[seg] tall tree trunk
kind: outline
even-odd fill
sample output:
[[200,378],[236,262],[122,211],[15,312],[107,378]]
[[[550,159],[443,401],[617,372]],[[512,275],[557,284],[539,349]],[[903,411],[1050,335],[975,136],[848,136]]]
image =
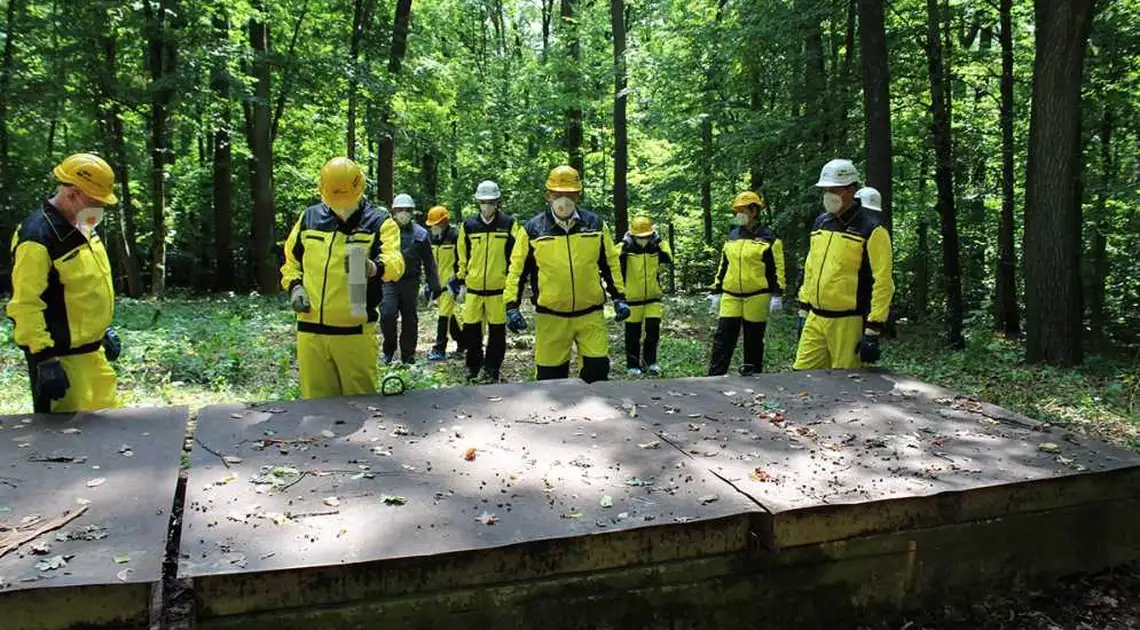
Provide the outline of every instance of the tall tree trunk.
[[863,77],[863,93],[865,109],[865,132],[867,184],[878,189],[882,197],[882,222],[889,230],[892,225],[891,205],[893,177],[893,153],[890,108],[890,77],[885,33],[883,3],[879,0],[859,0],[859,31]]
[[271,98],[271,76],[269,39],[270,33],[264,3],[260,0],[252,6],[256,12],[248,23],[249,42],[253,52],[251,71],[254,87],[252,102],[248,104],[246,131],[251,156],[250,173],[251,196],[253,204],[252,217],[252,249],[251,256],[259,291],[264,294],[272,294],[278,291],[278,264],[274,249],[275,217],[275,203],[273,187],[270,102]]
[[353,23],[350,42],[349,61],[350,73],[348,91],[347,134],[347,158],[356,160],[356,138],[357,126],[356,122],[359,96],[358,91],[359,78],[362,72],[359,63],[361,45],[371,16],[371,0],[355,0],[354,4]]
[[821,20],[818,7],[819,3],[812,0],[796,0],[796,11],[801,20],[801,35],[803,39],[803,98],[806,125],[801,125],[801,130],[810,141],[821,149],[829,147],[831,139],[830,121],[823,116],[826,105],[824,99],[827,82],[827,73],[825,68],[822,39]]
[[563,78],[563,87],[571,104],[566,111],[565,147],[567,152],[569,165],[576,169],[584,178],[584,158],[582,150],[583,136],[581,97],[581,53],[578,21],[576,16],[577,8],[577,0],[560,0],[560,14],[562,19],[560,31],[566,39],[570,59]]
[[[223,63],[219,63],[212,68],[212,87],[221,104],[221,119],[213,130],[212,163],[212,188],[215,274],[214,279],[214,290],[220,292],[229,291],[234,288],[232,189],[231,112],[232,80]],[[220,13],[213,18],[214,33],[220,42],[227,41],[230,27],[227,16]]]
[[[712,218],[712,198],[711,189],[715,156],[715,149],[713,141],[713,110],[718,98],[718,73],[719,68],[718,49],[715,41],[707,47],[704,64],[705,72],[705,83],[702,98],[703,107],[700,127],[701,139],[700,190],[704,243],[711,246],[713,241]],[[727,0],[718,0],[714,21],[714,31],[719,30]]]
[[172,42],[167,32],[167,20],[174,9],[174,0],[159,0],[157,7],[152,0],[144,0],[143,6],[147,27],[148,50],[147,61],[151,82],[149,87],[151,98],[150,125],[151,175],[151,216],[152,220],[151,261],[151,295],[162,296],[165,291],[166,224],[165,219],[166,186],[165,167],[169,159],[169,132],[167,128],[173,89],[167,76],[172,70]]
[[1035,4],[1036,45],[1027,172],[1024,249],[1025,255],[1027,361],[1073,366],[1083,361],[1080,264],[1081,250],[1081,202],[1079,182],[1081,175],[1081,88],[1085,53],[1094,10],[1094,0],[1038,0]]
[[615,236],[624,235],[628,229],[628,193],[627,189],[628,163],[628,138],[626,108],[627,103],[626,50],[625,0],[611,0],[610,7],[613,39],[614,75],[614,100],[613,109],[615,150],[614,151],[614,170],[613,199],[616,224]]
[[551,25],[553,18],[553,6],[554,0],[540,0],[542,15],[541,14],[542,26],[542,61],[545,62],[548,56]]
[[924,142],[921,149],[919,171],[918,175],[920,204],[917,225],[917,245],[914,257],[914,282],[913,297],[915,316],[915,321],[924,321],[928,316],[930,276],[929,224],[928,217],[932,209],[927,204],[927,186],[929,170],[929,150]]
[[951,347],[957,349],[964,347],[962,332],[963,307],[960,256],[954,193],[954,162],[950,123],[951,117],[950,107],[947,97],[941,43],[942,20],[937,0],[927,0],[928,17],[928,43],[927,52],[933,114],[932,129],[935,151],[935,178],[937,189],[939,214],[941,219],[942,257],[946,297],[946,322],[948,341]]
[[[12,212],[12,182],[13,176],[10,159],[8,124],[8,103],[12,88],[12,77],[14,70],[14,47],[17,30],[17,18],[22,6],[22,0],[9,0],[6,13],[5,38],[2,65],[0,69],[0,229],[6,239],[10,232],[6,221]],[[10,255],[6,240],[0,250],[0,267],[7,267]]]
[[1002,54],[1002,69],[1000,89],[1001,97],[1000,121],[1002,140],[1002,201],[998,240],[999,259],[995,286],[997,311],[996,326],[1007,338],[1016,339],[1020,334],[1020,320],[1017,297],[1014,210],[1014,129],[1013,125],[1014,93],[1014,65],[1011,10],[1013,0],[1000,0],[1000,43]]
[[422,154],[421,165],[423,207],[428,208],[435,205],[439,202],[438,183],[438,163],[434,148],[429,148]]
[[1090,337],[1094,348],[1103,348],[1105,328],[1105,295],[1108,272],[1107,241],[1108,227],[1110,223],[1107,201],[1113,191],[1115,183],[1115,169],[1112,153],[1112,138],[1114,127],[1114,121],[1110,103],[1105,100],[1100,127],[1100,155],[1103,174],[1097,204],[1097,218],[1090,224],[1093,230],[1091,259],[1093,275],[1088,294]]
[[[395,130],[392,122],[391,95],[384,95],[384,102],[381,106],[379,123],[380,127],[378,166],[378,193],[381,203],[389,204],[394,196],[394,173],[395,151],[394,140]],[[393,25],[393,32],[389,56],[388,71],[393,84],[400,71],[407,47],[407,38],[411,12],[412,0],[397,0]]]

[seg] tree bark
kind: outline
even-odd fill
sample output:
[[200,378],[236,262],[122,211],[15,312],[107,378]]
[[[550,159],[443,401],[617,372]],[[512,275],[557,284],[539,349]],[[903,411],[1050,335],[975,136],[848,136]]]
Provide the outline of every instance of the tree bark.
[[[220,292],[231,291],[234,287],[233,228],[232,203],[232,160],[230,127],[232,122],[232,80],[223,63],[217,63],[211,70],[212,88],[221,105],[221,119],[213,130],[212,156],[212,195],[214,243],[215,247],[214,260],[215,267],[214,290]],[[228,18],[220,12],[213,19],[214,34],[220,43],[227,40],[230,27]]]
[[625,0],[611,0],[611,27],[613,35],[614,77],[614,99],[613,108],[614,130],[614,167],[613,200],[616,223],[615,238],[625,234],[628,229],[628,194],[627,187],[628,165],[628,137],[626,109],[627,103],[627,82],[625,56],[626,52]]
[[423,207],[429,208],[435,205],[439,202],[438,186],[438,162],[434,149],[429,148],[423,153],[421,161],[421,167],[423,203]]
[[[379,123],[380,129],[378,166],[378,193],[381,203],[389,204],[394,196],[394,169],[395,153],[394,138],[395,130],[392,122],[391,93],[384,97],[385,102],[381,105]],[[388,67],[388,72],[393,86],[400,71],[407,47],[407,38],[411,14],[412,0],[398,0],[396,5]]]
[[928,39],[927,54],[932,103],[932,132],[935,150],[935,179],[937,187],[937,202],[941,220],[942,258],[946,297],[946,325],[949,345],[957,350],[965,346],[962,331],[963,306],[958,234],[954,195],[954,162],[950,123],[951,115],[947,94],[943,63],[941,39],[942,20],[937,0],[927,0],[928,18]]
[[1100,153],[1103,175],[1097,203],[1097,218],[1090,224],[1093,230],[1091,259],[1093,274],[1088,292],[1090,340],[1095,348],[1103,348],[1105,335],[1105,295],[1108,272],[1107,237],[1110,221],[1107,201],[1113,191],[1115,182],[1115,168],[1112,153],[1112,137],[1114,129],[1114,120],[1110,102],[1104,102],[1100,127]]
[[882,197],[882,222],[889,231],[892,226],[893,152],[890,107],[890,78],[884,20],[883,3],[879,0],[858,0],[859,10],[859,33],[864,86],[866,164],[867,184],[878,189]]
[[259,291],[264,294],[273,294],[279,290],[278,280],[279,270],[274,248],[275,221],[276,213],[273,186],[270,102],[271,97],[270,30],[266,21],[266,9],[262,0],[253,4],[255,12],[248,22],[248,36],[253,55],[250,71],[254,87],[252,102],[246,108],[247,114],[246,135],[251,155],[250,170],[250,180],[252,203],[252,247],[251,257]]
[[1014,131],[1013,123],[1014,107],[1014,65],[1011,16],[1012,0],[1000,0],[1000,45],[1002,53],[1002,71],[1000,88],[1001,98],[1000,124],[1002,139],[1002,201],[998,240],[999,259],[995,284],[995,302],[997,306],[996,326],[1007,338],[1016,339],[1020,334],[1020,318],[1017,299],[1014,209]]
[[370,18],[372,3],[368,0],[355,0],[354,4],[353,23],[350,42],[349,61],[349,74],[347,125],[347,158],[356,160],[356,121],[359,96],[358,91],[359,77],[362,70],[358,66],[361,46]]
[[584,158],[582,150],[583,136],[581,97],[581,55],[579,29],[576,16],[577,8],[577,0],[561,0],[560,14],[562,19],[561,31],[566,38],[570,61],[563,77],[563,87],[571,104],[566,111],[565,147],[567,152],[569,165],[576,169],[584,179]]
[[1081,251],[1081,202],[1079,181],[1081,176],[1081,90],[1085,52],[1094,9],[1094,0],[1038,0],[1035,4],[1036,49],[1034,67],[1026,195],[1024,251],[1025,255],[1027,361],[1073,366],[1083,361],[1080,263]]
[[151,259],[151,295],[162,296],[165,291],[165,271],[166,241],[165,206],[166,197],[165,167],[169,159],[169,132],[167,127],[169,120],[169,108],[173,93],[168,76],[173,70],[172,42],[167,32],[167,19],[174,9],[174,0],[158,0],[157,7],[152,0],[144,0],[143,6],[147,27],[148,52],[147,64],[151,80],[149,88],[151,96],[150,125],[151,175],[151,216],[152,220]]
[[[712,199],[711,188],[713,173],[713,163],[715,159],[715,149],[713,141],[713,112],[718,96],[718,72],[719,65],[717,44],[713,42],[707,47],[705,62],[705,83],[702,99],[703,108],[700,127],[701,139],[701,163],[699,167],[701,172],[700,190],[704,243],[711,246],[713,241],[712,216]],[[714,30],[719,30],[727,0],[718,0],[714,21]]]
[[915,316],[915,321],[923,321],[928,317],[930,264],[929,233],[928,217],[931,209],[926,205],[929,167],[929,150],[925,143],[921,148],[918,178],[919,184],[919,196],[920,204],[917,225],[917,245],[914,257],[914,283],[913,296]]

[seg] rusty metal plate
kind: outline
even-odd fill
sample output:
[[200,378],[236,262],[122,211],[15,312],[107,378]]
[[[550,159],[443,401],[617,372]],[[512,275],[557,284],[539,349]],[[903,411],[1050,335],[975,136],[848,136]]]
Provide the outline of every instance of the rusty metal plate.
[[[955,396],[945,390],[903,377],[873,372],[814,372],[773,374],[750,377],[697,378],[668,381],[613,382],[595,385],[595,391],[612,402],[642,405],[642,416],[663,439],[777,515],[804,509],[911,498],[996,487],[1019,488],[1026,483],[1060,479],[1071,480],[1094,473],[1137,467],[1140,459],[1135,453],[1078,437],[986,403]],[[1057,507],[1067,500],[1062,490],[1033,500],[1052,504],[1004,506],[1007,511]]]
[[182,534],[180,577],[192,577],[313,567],[442,554],[742,515],[758,509],[756,504],[660,440],[635,408],[605,401],[596,390],[575,380],[555,382],[418,391],[395,397],[359,397],[249,406],[231,405],[208,407],[199,414]]
[[[79,515],[57,529],[45,532],[0,558],[0,602],[5,610],[23,610],[21,592],[58,588],[57,601],[74,600],[65,587],[99,587],[116,602],[116,611],[103,611],[123,620],[141,613],[144,622],[147,614],[146,588],[140,597],[122,597],[106,589],[139,587],[159,581],[188,412],[180,407],[161,409],[126,409],[69,415],[0,417],[0,540],[0,547],[70,515]],[[40,619],[18,620],[6,615],[5,627],[43,627]],[[121,609],[126,599],[142,607],[134,612]]]

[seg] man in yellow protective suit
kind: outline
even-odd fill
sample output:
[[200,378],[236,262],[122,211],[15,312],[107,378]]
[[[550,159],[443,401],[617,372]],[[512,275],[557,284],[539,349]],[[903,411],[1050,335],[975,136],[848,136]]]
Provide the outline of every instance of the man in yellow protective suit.
[[809,252],[804,269],[804,280],[799,293],[799,344],[794,369],[851,369],[878,361],[880,354],[879,335],[888,318],[894,287],[892,276],[892,248],[889,234],[880,222],[879,213],[866,209],[856,196],[860,176],[851,161],[838,159],[829,162],[824,166],[816,186],[823,189],[823,204],[826,211],[818,217],[812,229]]
[[[425,223],[430,231],[430,243],[440,286],[447,287],[458,275],[458,255],[457,250],[458,230],[450,225],[448,208],[441,206],[435,206],[429,210]],[[449,332],[457,345],[457,352],[463,352],[463,339],[459,320],[457,316],[455,298],[450,289],[439,295],[436,340],[428,358],[433,361],[446,359],[447,336]],[[425,284],[424,292],[430,300],[430,285]]]
[[[477,185],[475,199],[479,206],[479,215],[466,219],[460,226],[458,236],[458,271],[455,280],[449,282],[449,290],[463,307],[462,311],[464,346],[466,353],[466,376],[469,381],[477,380],[482,369],[483,380],[493,383],[500,381],[500,371],[506,348],[506,314],[504,298],[508,268],[519,228],[514,218],[501,211],[501,190],[495,181],[486,180]],[[483,348],[484,326],[487,333],[486,355]]]
[[[672,264],[671,252],[668,245],[657,232],[651,218],[647,216],[637,216],[631,222],[630,229],[619,245],[619,257],[626,294],[631,314],[625,325],[625,345],[627,373],[631,376],[640,376],[644,372],[652,376],[659,376],[661,371],[657,361],[657,351],[660,335],[663,293],[658,276],[660,265]],[[640,344],[643,324],[645,331],[644,347]]]
[[[381,279],[390,282],[398,280],[405,270],[401,253],[399,228],[386,211],[373,206],[364,198],[365,178],[359,166],[344,156],[328,160],[320,171],[319,189],[322,202],[305,209],[286,240],[282,285],[290,294],[290,303],[297,316],[297,349],[302,399],[372,393],[376,391],[377,361],[377,338],[374,330],[381,296]],[[350,282],[350,275],[360,277],[364,282]],[[362,272],[353,261],[365,267]]]
[[623,322],[632,314],[626,300],[618,252],[608,227],[595,213],[577,205],[582,188],[578,172],[570,166],[559,166],[551,171],[546,183],[547,208],[524,225],[512,255],[505,294],[508,328],[514,332],[525,330],[527,323],[518,309],[524,286],[529,282],[536,313],[535,363],[537,380],[568,378],[572,346],[577,346],[580,368],[579,376],[586,382],[606,380],[609,374],[608,337],[603,312],[605,298],[603,283],[614,301],[615,319]]
[[82,152],[65,158],[52,172],[60,184],[57,191],[19,225],[11,241],[13,294],[6,311],[14,323],[13,338],[27,358],[35,413],[93,410],[118,406],[116,395],[116,376],[108,361],[117,360],[122,345],[111,326],[114,307],[112,273],[105,248],[95,229],[104,215],[104,206],[117,203],[114,172],[104,159]]
[[727,374],[738,337],[743,328],[743,361],[739,372],[744,375],[763,371],[766,326],[770,313],[782,310],[782,296],[785,286],[785,262],[782,242],[770,228],[760,223],[759,214],[765,201],[755,192],[747,191],[737,195],[732,204],[734,226],[724,244],[711,298],[713,312],[718,315],[718,326],[714,338],[708,373],[710,377]]

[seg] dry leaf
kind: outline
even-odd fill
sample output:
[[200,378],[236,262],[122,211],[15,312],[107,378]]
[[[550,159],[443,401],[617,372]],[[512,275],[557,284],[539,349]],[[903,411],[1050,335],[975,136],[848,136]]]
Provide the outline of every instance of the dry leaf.
[[320,435],[325,438],[330,439],[336,437],[336,435],[332,430],[325,429],[320,432]]
[[75,434],[80,434],[82,431],[78,428],[71,427],[73,428],[66,428],[60,431],[62,434],[66,434],[70,435]]
[[397,424],[394,429],[392,433],[393,436],[406,436],[410,434],[406,426],[402,424]]
[[324,504],[331,507],[337,507],[341,504],[337,497],[326,497],[323,501]]
[[499,402],[503,400],[504,399],[500,396],[496,396],[494,397],[490,397],[487,399],[491,402]]
[[700,496],[699,500],[702,505],[706,505],[715,502],[719,499],[718,495],[712,494]]
[[407,501],[406,497],[394,495],[384,495],[380,498],[382,502],[387,505],[400,506],[405,505]]
[[241,457],[233,456],[224,456],[223,461],[228,464],[238,464],[243,461]]
[[238,479],[237,474],[233,472],[229,472],[214,483],[217,485],[226,485],[232,483]]
[[639,448],[644,449],[656,449],[661,446],[661,442],[658,440],[654,440],[647,443],[642,443],[638,444]]
[[612,497],[608,495],[605,495],[600,498],[599,505],[604,508],[609,508],[613,507],[614,503]]
[[133,569],[129,568],[126,568],[117,573],[117,578],[121,581],[126,582],[131,573],[133,573]]
[[469,448],[464,452],[463,459],[467,461],[474,461],[476,458],[477,452],[476,448]]
[[1056,443],[1048,442],[1040,443],[1037,447],[1039,451],[1054,454],[1062,452],[1060,448]]
[[771,481],[772,477],[769,473],[764,470],[760,468],[756,468],[750,473],[750,477],[753,481],[762,482],[766,482]]
[[573,508],[563,516],[567,518],[577,519],[582,517],[582,512],[575,508]]
[[485,525],[493,525],[498,522],[497,515],[485,511],[480,515],[474,519]]
[[113,557],[113,561],[117,564],[124,564],[129,563],[130,559],[129,554],[118,554]]
[[90,488],[101,486],[107,479],[101,477],[99,478],[95,478],[87,481],[86,486]]

